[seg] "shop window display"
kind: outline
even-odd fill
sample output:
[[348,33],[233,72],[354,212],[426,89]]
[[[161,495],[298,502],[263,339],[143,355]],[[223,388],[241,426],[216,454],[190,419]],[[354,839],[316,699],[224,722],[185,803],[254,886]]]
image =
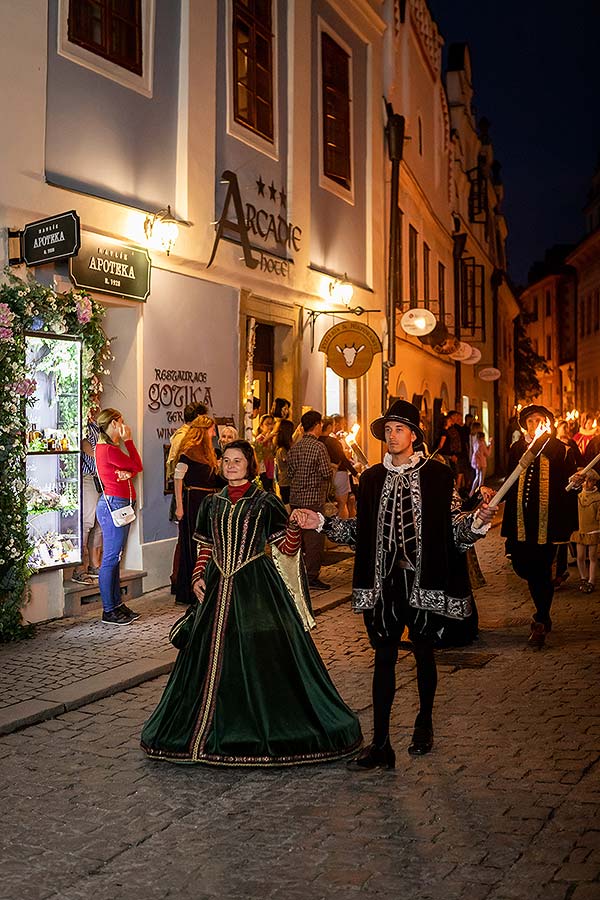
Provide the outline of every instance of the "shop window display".
[[81,490],[80,477],[81,371],[82,344],[80,340],[46,333],[26,336],[26,361],[35,389],[28,406],[26,478],[27,524],[30,541],[33,549],[31,562],[39,570],[75,565],[81,562]]

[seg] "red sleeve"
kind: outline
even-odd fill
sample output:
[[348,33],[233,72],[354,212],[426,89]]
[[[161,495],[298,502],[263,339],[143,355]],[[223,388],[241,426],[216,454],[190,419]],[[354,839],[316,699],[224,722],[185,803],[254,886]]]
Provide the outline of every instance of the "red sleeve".
[[143,470],[142,461],[132,439],[124,442],[128,452],[124,453],[118,446],[107,445],[107,462],[116,469],[122,469],[135,474]]
[[207,545],[199,545],[198,554],[191,581],[192,585],[199,579],[204,577],[206,567],[212,555],[212,548]]
[[301,530],[296,522],[289,522],[286,529],[284,536],[277,541],[274,542],[280,551],[286,555],[292,556],[299,550],[301,543]]

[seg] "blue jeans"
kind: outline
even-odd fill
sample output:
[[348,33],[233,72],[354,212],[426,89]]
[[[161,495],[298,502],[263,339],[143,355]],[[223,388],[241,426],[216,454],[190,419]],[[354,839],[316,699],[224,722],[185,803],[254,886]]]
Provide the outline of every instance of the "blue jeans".
[[[96,515],[103,534],[103,553],[101,566],[99,572],[99,586],[104,612],[110,612],[122,604],[120,589],[119,564],[129,531],[130,525],[118,527],[114,525],[105,497],[101,495],[98,500]],[[129,504],[129,498],[108,496],[108,502],[112,510],[123,508]]]

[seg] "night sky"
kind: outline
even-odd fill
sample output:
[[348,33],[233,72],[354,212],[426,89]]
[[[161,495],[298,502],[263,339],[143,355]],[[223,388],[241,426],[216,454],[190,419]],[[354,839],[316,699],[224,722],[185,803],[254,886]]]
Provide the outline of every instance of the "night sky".
[[428,0],[431,12],[445,41],[444,56],[450,43],[467,41],[471,54],[476,115],[488,117],[495,158],[501,162],[505,194],[503,210],[509,227],[508,251],[510,275],[517,284],[526,284],[528,269],[553,244],[577,242],[585,233],[583,209],[600,149],[600,0],[503,0],[494,4],[485,0]]

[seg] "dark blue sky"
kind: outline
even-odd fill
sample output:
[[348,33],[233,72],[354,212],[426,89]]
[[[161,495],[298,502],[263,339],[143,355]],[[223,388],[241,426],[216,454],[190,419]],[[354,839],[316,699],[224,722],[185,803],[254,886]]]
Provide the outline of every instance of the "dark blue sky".
[[584,235],[583,208],[600,149],[600,0],[499,0],[428,0],[430,9],[445,41],[445,52],[451,43],[467,41],[471,52],[476,117],[486,116],[492,122],[490,132],[496,158],[501,162],[505,193],[504,211],[509,226],[509,270],[516,283],[525,283],[529,266],[553,244],[576,242]]

